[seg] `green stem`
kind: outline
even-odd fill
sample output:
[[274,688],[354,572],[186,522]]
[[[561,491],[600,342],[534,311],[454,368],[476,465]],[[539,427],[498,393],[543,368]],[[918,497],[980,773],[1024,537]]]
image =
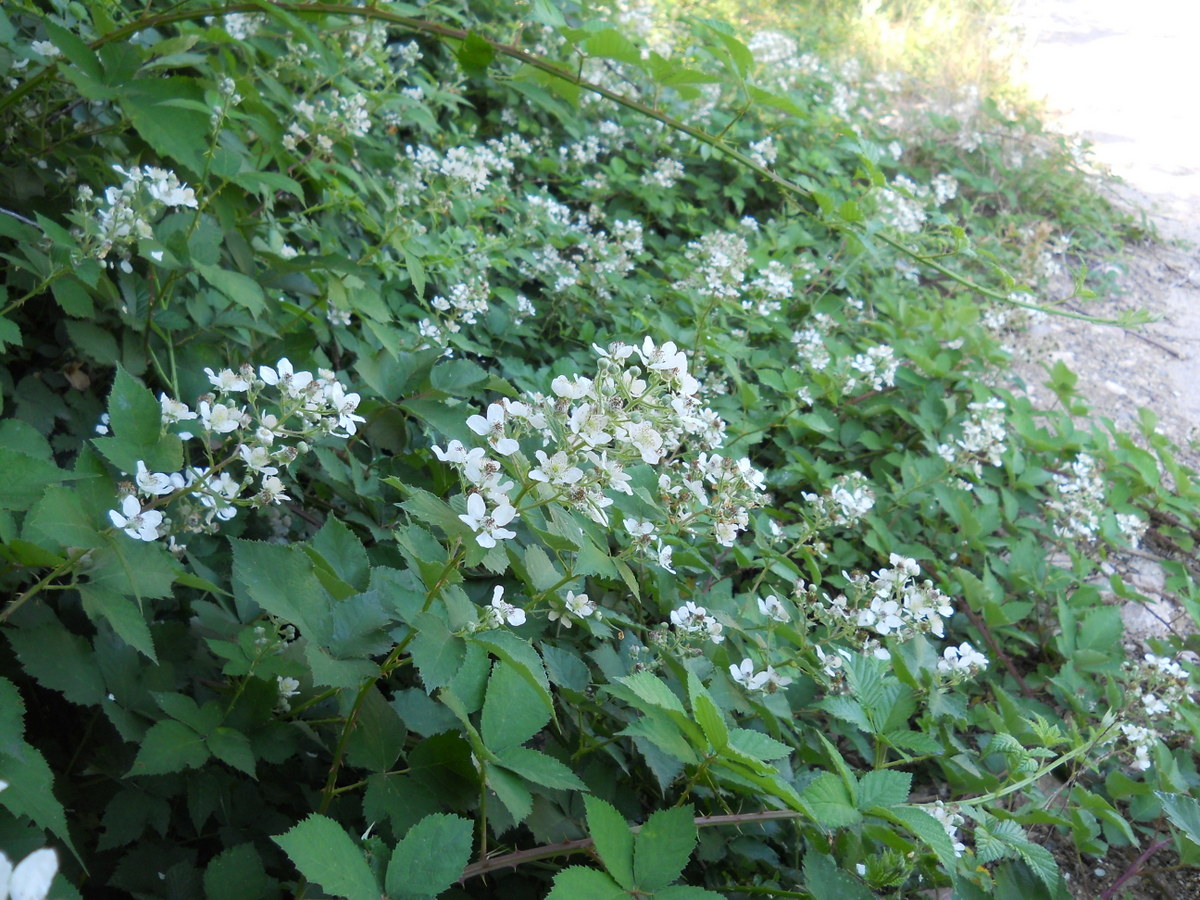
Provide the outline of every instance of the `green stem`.
[[50,582],[70,572],[91,550],[78,548],[71,553],[68,558],[54,568],[40,580],[10,602],[0,613],[0,624],[12,616],[19,608],[49,586]]

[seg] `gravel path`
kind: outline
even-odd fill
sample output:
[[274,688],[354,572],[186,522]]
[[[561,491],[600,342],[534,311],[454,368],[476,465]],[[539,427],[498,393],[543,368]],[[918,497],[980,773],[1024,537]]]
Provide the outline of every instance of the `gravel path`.
[[[1062,132],[1080,134],[1092,143],[1096,159],[1126,181],[1119,194],[1130,204],[1147,210],[1167,243],[1136,248],[1122,265],[1127,273],[1119,280],[1124,296],[1103,299],[1088,309],[1101,315],[1132,306],[1146,307],[1163,318],[1141,332],[1147,340],[1117,331],[1054,321],[1042,336],[1052,344],[1050,352],[1079,372],[1081,387],[1100,412],[1128,428],[1136,419],[1136,406],[1146,405],[1159,414],[1163,430],[1178,443],[1200,435],[1200,226],[1200,117],[1196,113],[1195,89],[1200,83],[1200,54],[1194,40],[1200,32],[1200,2],[1180,0],[1025,0],[1015,15],[1025,35],[1026,80],[1034,97],[1044,97]],[[1198,456],[1186,453],[1194,467]]]

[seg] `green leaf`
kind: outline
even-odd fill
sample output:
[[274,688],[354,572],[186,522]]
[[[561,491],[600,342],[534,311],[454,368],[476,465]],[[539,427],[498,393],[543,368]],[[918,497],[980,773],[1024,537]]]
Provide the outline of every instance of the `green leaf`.
[[532,809],[532,795],[519,776],[499,766],[488,765],[486,778],[487,784],[505,806],[515,823],[519,823],[529,816]]
[[205,870],[203,882],[206,896],[210,898],[236,896],[268,896],[272,894],[274,883],[267,875],[261,859],[253,844],[242,843],[224,850],[209,863]]
[[204,279],[232,302],[249,310],[251,314],[257,317],[266,311],[266,301],[262,288],[257,281],[241,273],[223,269],[217,266],[194,263],[194,268]]
[[61,470],[51,462],[39,459],[6,447],[0,447],[0,472],[4,473],[0,483],[0,510],[27,510],[42,496],[46,487],[67,477],[67,473]]
[[345,525],[331,515],[311,540],[311,547],[322,557],[317,565],[325,565],[339,578],[359,591],[367,590],[369,582],[369,562],[366,550],[357,536]]
[[730,738],[729,743],[731,748],[744,755],[766,762],[784,758],[791,754],[792,749],[786,745],[760,732],[741,728],[732,728],[730,732]]
[[607,870],[620,885],[627,890],[633,890],[636,885],[633,866],[634,838],[626,821],[616,808],[607,802],[591,795],[585,795],[584,800],[587,818],[588,831],[593,840],[596,849]]
[[654,892],[669,884],[680,876],[695,847],[697,838],[693,808],[690,804],[657,811],[651,815],[634,839],[634,878],[639,891]]
[[499,764],[530,782],[553,789],[579,791],[585,791],[587,787],[572,770],[559,760],[530,748],[518,747],[510,747],[495,753]]
[[[53,793],[54,777],[52,771],[39,751],[23,741],[17,741],[18,754],[0,753],[0,779],[9,785],[0,794],[0,805],[16,816],[27,816],[39,827],[50,831],[70,846],[72,846],[63,807]],[[14,691],[0,691],[0,695],[6,702]],[[10,685],[5,681],[1,685]]]
[[805,807],[817,824],[826,829],[832,829],[851,826],[861,821],[861,815],[855,807],[855,802],[843,780],[833,773],[823,772],[805,788],[801,795]]
[[[94,518],[84,506],[83,499],[78,490],[63,486],[54,485],[47,488],[43,496],[28,514],[25,524],[25,537],[35,543],[46,543],[55,547],[99,548],[105,545],[106,541],[98,532]],[[114,495],[113,504],[117,508],[117,501]]]
[[532,585],[536,591],[548,591],[561,583],[562,577],[544,550],[539,545],[533,544],[526,549],[524,560],[525,567]]
[[496,662],[489,680],[482,714],[480,731],[487,747],[496,752],[523,744],[540,731],[550,720],[551,714],[539,700],[538,692],[515,667],[503,662]]
[[719,709],[694,673],[688,670],[688,691],[696,720],[712,748],[719,752],[723,751],[729,746],[729,730]]
[[[163,78],[136,79],[122,86],[120,93],[121,106],[140,136],[160,155],[172,158],[199,174],[204,170],[202,151],[209,146],[209,115],[199,110],[203,108],[204,93],[199,79],[177,76]],[[184,108],[179,105],[180,100],[192,101],[201,108]]]
[[874,807],[891,808],[905,803],[908,799],[912,778],[911,774],[892,770],[875,770],[867,772],[858,782],[858,809],[866,811]]
[[1021,859],[1041,882],[1053,893],[1060,882],[1060,872],[1053,854],[1047,848],[1025,840],[1016,846],[1017,853]]
[[207,747],[214,757],[252,777],[256,779],[255,756],[249,738],[241,732],[229,727],[216,727],[206,738]]
[[897,820],[932,850],[937,857],[940,864],[949,871],[954,869],[956,858],[953,843],[941,822],[923,809],[915,807],[894,807],[889,810],[887,817]]
[[1195,844],[1200,845],[1200,802],[1186,794],[1178,794],[1156,791],[1155,795],[1160,801],[1169,821],[1179,829],[1188,840]]
[[495,57],[495,53],[490,43],[472,30],[461,43],[455,55],[464,71],[471,76],[478,76],[484,73]]
[[5,629],[5,636],[15,652],[24,671],[44,687],[61,692],[71,702],[87,706],[102,704],[105,695],[104,680],[91,645],[85,638],[67,631],[59,622],[53,619],[50,623],[29,627]]
[[803,867],[805,879],[805,888],[816,898],[837,898],[837,900],[874,900],[874,894],[859,880],[837,866],[832,857],[811,849],[805,855]]
[[654,893],[655,900],[724,900],[724,895],[701,888],[687,885],[673,885],[662,889]]
[[469,861],[472,847],[472,822],[456,815],[436,814],[424,817],[397,843],[387,870],[386,889],[391,898],[426,896],[435,896],[448,888],[459,879]]
[[644,671],[616,679],[619,683],[631,689],[639,698],[652,706],[674,711],[681,713],[685,713],[683,705],[679,699],[661,679],[649,671]]
[[629,894],[608,875],[600,871],[579,866],[575,866],[561,870],[555,875],[553,887],[545,900],[627,900]]
[[330,599],[314,573],[312,561],[297,544],[288,546],[237,539],[232,539],[234,594],[240,600],[248,599],[268,613],[296,626],[312,641],[327,637],[330,631]]
[[[155,446],[162,432],[161,406],[150,391],[122,367],[118,366],[108,403],[108,411],[110,418],[110,427],[119,440],[140,446]],[[130,466],[126,472],[133,473],[137,466]]]
[[93,584],[82,584],[79,589],[84,610],[91,620],[104,619],[118,636],[153,662],[158,663],[152,637],[144,614],[138,603],[124,594]]
[[372,686],[364,697],[357,714],[354,727],[346,741],[345,750],[347,763],[374,772],[384,772],[390,770],[403,749],[407,731],[396,710],[384,697],[377,687]]
[[428,694],[450,683],[462,664],[466,649],[464,641],[451,633],[445,624],[433,613],[421,613],[413,618],[412,625],[418,632],[408,648]]
[[179,722],[171,720],[157,723],[150,728],[142,742],[128,775],[156,775],[177,772],[190,768],[199,768],[209,759],[209,752],[202,737],[190,728]]
[[549,692],[549,682],[541,659],[530,643],[506,631],[500,630],[478,632],[469,639],[486,649],[492,654],[513,666],[516,670],[535,690],[538,698],[553,717],[553,701]]
[[320,885],[326,893],[351,900],[379,900],[380,892],[378,885],[359,847],[340,825],[331,819],[319,814],[312,814],[287,832],[272,839],[287,853],[305,879]]

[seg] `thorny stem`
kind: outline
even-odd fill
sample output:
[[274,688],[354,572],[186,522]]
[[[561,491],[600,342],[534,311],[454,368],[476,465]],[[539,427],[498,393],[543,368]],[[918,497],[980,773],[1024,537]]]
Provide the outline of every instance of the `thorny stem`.
[[1171,842],[1167,839],[1160,839],[1149,847],[1133,861],[1124,873],[1111,885],[1099,895],[1098,900],[1111,900],[1126,882],[1137,875],[1142,865],[1155,853]]

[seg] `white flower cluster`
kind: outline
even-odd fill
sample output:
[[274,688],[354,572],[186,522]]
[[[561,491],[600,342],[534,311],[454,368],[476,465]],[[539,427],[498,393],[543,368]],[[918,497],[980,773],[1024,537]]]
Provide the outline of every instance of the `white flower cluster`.
[[852,472],[839,475],[826,493],[822,495],[806,492],[801,493],[801,498],[812,506],[812,511],[818,526],[829,525],[842,527],[851,526],[868,513],[874,506],[874,494],[869,481],[862,473]]
[[898,175],[892,179],[891,186],[880,189],[878,196],[878,212],[886,224],[902,233],[915,233],[920,231],[926,222],[931,208],[940,206],[957,196],[958,182],[951,176],[939,173],[932,181],[932,187],[920,185],[903,175]]
[[687,277],[675,285],[676,289],[683,290],[691,289],[706,297],[718,299],[737,299],[742,292],[747,268],[751,263],[748,246],[745,238],[735,233],[715,230],[687,244],[684,255],[688,273]]
[[707,612],[705,607],[696,605],[693,601],[688,601],[683,605],[671,611],[669,617],[671,623],[680,634],[698,634],[708,638],[714,645],[724,642],[723,626],[717,619]]
[[675,187],[678,179],[686,173],[681,161],[671,157],[664,157],[657,160],[653,168],[641,177],[641,181],[643,185],[665,189],[670,189]]
[[250,13],[229,13],[219,17],[207,16],[203,19],[207,25],[220,25],[230,37],[236,40],[246,40],[254,37],[267,21],[266,16]]
[[893,349],[887,345],[875,345],[867,348],[866,352],[857,354],[848,360],[848,374],[843,387],[844,393],[854,393],[866,385],[875,392],[894,385],[899,362],[895,357]]
[[1145,771],[1151,764],[1149,754],[1155,743],[1166,732],[1173,731],[1179,723],[1178,709],[1181,704],[1190,700],[1189,673],[1175,660],[1147,652],[1140,663],[1124,662],[1128,688],[1137,699],[1136,704],[1129,714],[1131,721],[1123,722],[1120,728],[1127,749],[1133,750],[1132,768]]
[[[108,512],[111,522],[130,536],[148,542],[167,536],[172,550],[182,550],[174,541],[175,532],[215,532],[219,522],[233,518],[241,506],[264,507],[290,499],[277,473],[309,449],[308,441],[322,435],[346,438],[355,433],[363,418],[356,413],[360,395],[348,392],[331,371],[296,371],[285,357],[273,367],[261,366],[257,373],[247,364],[240,371],[205,369],[214,392],[201,396],[196,411],[163,393],[160,397],[162,426],[171,428],[184,442],[196,441],[208,458],[209,466],[189,466],[177,473],[151,472],[139,459],[134,480],[120,502],[120,509]],[[202,434],[198,436],[177,427],[184,422],[196,422]],[[175,503],[176,520],[169,519],[157,507]],[[229,451],[221,460],[213,450]]]
[[479,618],[472,626],[470,630],[493,630],[508,626],[518,627],[526,623],[527,617],[525,610],[503,599],[505,590],[503,586],[497,585],[493,588],[493,593],[490,605],[481,609]]
[[131,252],[138,240],[153,240],[153,225],[167,209],[182,207],[195,209],[199,205],[194,190],[179,181],[173,172],[152,166],[132,167],[128,171],[114,164],[113,169],[125,179],[121,185],[106,188],[101,199],[97,198],[91,188],[85,185],[78,190],[76,221],[82,226],[74,231],[86,254],[102,261],[115,251],[118,259],[107,263],[127,273],[132,272],[130,261]]
[[[806,600],[802,604],[814,618],[829,627],[832,635],[849,639],[857,651],[872,653],[876,658],[887,660],[891,656],[878,638],[892,638],[900,642],[908,641],[921,634],[931,634],[940,638],[945,636],[945,622],[955,613],[951,600],[928,579],[917,581],[921,569],[914,560],[894,553],[889,556],[890,567],[867,574],[842,572],[849,582],[846,593],[831,597],[824,593],[818,598],[815,589],[799,581],[796,587],[796,596]],[[938,664],[938,671],[952,680],[968,677],[988,667],[988,660],[967,642],[947,649]]]
[[1004,415],[1005,403],[997,398],[968,403],[969,417],[963,424],[961,436],[953,441],[939,444],[936,451],[938,455],[955,469],[969,469],[977,478],[982,476],[983,460],[992,466],[1002,466],[1002,456],[1007,446],[1007,428]]
[[497,174],[502,178],[514,170],[512,159],[527,154],[532,149],[519,135],[513,134],[502,140],[493,139],[481,144],[450,147],[443,154],[426,145],[406,146],[403,162],[408,162],[410,171],[397,184],[398,191],[411,202],[418,200],[436,178],[445,179],[448,187],[452,190],[465,188],[475,195],[483,192]]
[[939,800],[924,809],[941,823],[952,843],[956,857],[961,857],[965,851],[965,844],[958,840],[958,828],[966,822],[963,817],[952,809],[946,807],[943,801]]
[[[470,488],[467,514],[459,517],[476,532],[476,541],[485,548],[516,535],[507,527],[518,515],[503,459],[511,459],[511,471],[524,482],[517,499],[533,491],[539,504],[554,500],[606,527],[613,492],[633,494],[626,466],[641,464],[664,467],[659,479],[660,493],[670,501],[671,523],[680,532],[692,533],[701,521],[710,522],[717,541],[729,546],[748,525],[748,510],[763,487],[763,476],[745,459],[736,461],[705,452],[683,460],[673,459],[688,439],[706,448],[718,445],[724,425],[713,411],[700,407],[700,383],[688,373],[686,356],[671,341],[659,346],[648,336],[639,347],[616,342],[607,348],[593,347],[599,359],[595,378],[558,376],[551,383],[552,395],[528,394],[521,400],[503,400],[490,404],[484,415],[472,415],[466,423],[500,459],[492,458],[483,447],[468,449],[458,440],[431,450],[439,460],[456,466]],[[539,434],[544,448],[535,451],[536,466],[519,454],[522,434]],[[654,536],[652,523],[625,523],[637,545],[648,545]],[[670,561],[669,547],[655,550],[655,561]]]
[[1069,540],[1079,539],[1093,541],[1100,526],[1101,516],[1105,506],[1105,489],[1095,461],[1090,455],[1081,453],[1068,464],[1065,472],[1055,473],[1053,483],[1053,498],[1045,504],[1054,517],[1053,531],[1057,536]]
[[289,125],[280,142],[288,151],[295,151],[303,144],[307,144],[319,152],[327,154],[331,152],[337,140],[346,137],[365,137],[372,127],[371,115],[367,108],[367,96],[362,93],[345,95],[335,89],[317,101],[297,100],[293,106],[297,116]]
[[952,680],[972,677],[987,668],[989,664],[988,658],[977,650],[969,642],[964,642],[956,647],[951,646],[944,649],[942,657],[938,662],[937,667],[938,671],[947,676]]
[[774,165],[778,157],[778,150],[773,137],[769,135],[761,140],[750,144],[750,157],[756,164],[766,168]]

